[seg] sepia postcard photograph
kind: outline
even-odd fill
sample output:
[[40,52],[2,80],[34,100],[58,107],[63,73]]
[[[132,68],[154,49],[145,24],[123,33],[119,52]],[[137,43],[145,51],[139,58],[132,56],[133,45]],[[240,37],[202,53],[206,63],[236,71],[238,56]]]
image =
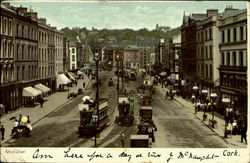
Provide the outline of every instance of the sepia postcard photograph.
[[[59,148],[64,149],[64,157],[74,149],[102,149],[102,151],[127,150],[149,151],[155,149],[160,151],[168,148],[168,156],[172,157],[170,150],[174,150],[177,155],[176,159],[187,157],[197,161],[224,162],[216,160],[217,153],[220,158],[232,156],[235,161],[242,159],[247,162],[249,137],[248,86],[247,78],[248,74],[249,36],[249,2],[243,1],[27,1],[1,1],[1,54],[0,59],[1,77],[0,86],[1,94],[0,98],[1,132],[1,162],[9,162],[7,149],[37,149],[31,158],[53,159],[52,154],[41,155],[40,151],[44,148],[53,150]],[[183,154],[177,149],[188,149],[205,152],[215,149],[221,151],[207,156],[193,156],[191,152]],[[149,152],[146,157],[161,158],[160,154]],[[119,158],[129,158],[128,153],[122,153]],[[92,154],[96,159],[102,155]],[[82,156],[75,154],[71,154],[76,158]],[[239,150],[243,150],[243,154],[238,154]],[[141,153],[135,156],[140,159]],[[156,160],[151,162],[160,162]]]

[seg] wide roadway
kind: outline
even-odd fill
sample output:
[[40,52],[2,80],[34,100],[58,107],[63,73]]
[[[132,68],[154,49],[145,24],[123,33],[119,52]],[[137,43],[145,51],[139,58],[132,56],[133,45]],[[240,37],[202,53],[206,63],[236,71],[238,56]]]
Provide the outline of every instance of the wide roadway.
[[[153,96],[153,100],[152,104],[153,108],[153,119],[158,130],[155,133],[155,139],[156,141],[153,145],[153,147],[172,148],[224,148],[229,146],[226,142],[208,128],[198,119],[193,114],[193,110],[189,110],[188,108],[184,107],[175,101],[165,99],[165,93],[161,87],[157,85],[156,92]],[[79,138],[77,132],[79,124],[79,116],[78,105],[81,101],[81,95],[75,99],[36,123],[32,132],[32,136],[27,138],[25,137],[21,137],[17,139],[12,139],[7,146],[24,147],[72,147],[93,147],[94,143],[93,138]],[[136,134],[136,125],[138,121],[138,111],[140,107],[138,103],[138,97],[136,100],[137,102],[135,106],[135,122],[133,126],[127,127],[120,126],[115,122],[115,118],[118,114],[117,107],[117,91],[115,87],[116,85],[112,87],[107,87],[109,78],[112,77],[115,85],[117,81],[117,77],[114,77],[114,72],[100,72],[100,78],[102,81],[102,87],[100,87],[100,98],[109,98],[110,116],[110,122],[108,127],[101,133],[97,139],[97,143],[98,147],[121,147],[120,134],[122,130],[125,134],[125,147],[130,147],[130,135]],[[136,91],[137,87],[143,82],[140,74],[139,74],[136,81],[132,81],[124,84],[128,92],[132,90]],[[89,88],[83,93],[94,98],[96,90],[90,83]]]

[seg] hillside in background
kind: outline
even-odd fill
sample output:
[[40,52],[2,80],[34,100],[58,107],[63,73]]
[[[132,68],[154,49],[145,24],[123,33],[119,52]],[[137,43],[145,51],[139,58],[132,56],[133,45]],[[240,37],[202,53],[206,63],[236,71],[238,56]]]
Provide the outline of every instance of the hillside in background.
[[127,29],[120,29],[112,30],[104,29],[98,30],[94,28],[91,30],[84,28],[75,27],[71,29],[67,27],[60,30],[62,31],[64,36],[66,36],[69,40],[76,41],[81,41],[83,44],[87,38],[87,40],[99,39],[101,38],[105,40],[109,40],[111,38],[116,39],[118,43],[119,42],[125,41],[130,43],[139,42],[143,40],[157,40],[161,38],[172,38],[176,35],[180,33],[180,27],[174,29],[170,29],[170,30],[165,32],[157,30],[152,30],[150,31],[144,28],[144,29],[137,30]]

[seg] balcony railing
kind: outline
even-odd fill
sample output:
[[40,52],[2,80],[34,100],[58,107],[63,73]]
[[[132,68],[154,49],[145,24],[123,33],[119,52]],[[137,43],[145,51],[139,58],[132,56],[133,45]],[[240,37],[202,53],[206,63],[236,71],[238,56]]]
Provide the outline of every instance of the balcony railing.
[[246,72],[247,68],[246,66],[232,66],[224,65],[220,65],[220,69],[223,70],[235,71]]

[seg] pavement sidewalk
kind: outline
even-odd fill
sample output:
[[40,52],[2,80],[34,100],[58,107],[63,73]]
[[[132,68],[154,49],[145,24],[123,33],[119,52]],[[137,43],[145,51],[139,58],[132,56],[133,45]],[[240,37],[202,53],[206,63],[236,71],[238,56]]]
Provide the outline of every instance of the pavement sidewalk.
[[[217,122],[217,125],[213,129],[209,123],[209,119],[212,119],[212,112],[206,112],[207,116],[206,120],[204,122],[203,120],[203,116],[204,112],[200,111],[195,114],[194,106],[195,108],[195,106],[190,100],[181,98],[182,97],[174,96],[174,100],[176,101],[184,107],[188,108],[188,110],[189,110],[194,113],[194,114],[198,119],[215,133],[219,136],[225,141],[233,146],[243,148],[247,148],[247,144],[243,143],[241,143],[241,135],[228,135],[227,138],[224,138],[225,123],[224,118],[216,113],[214,114],[214,118]],[[163,88],[160,86],[156,86],[163,92],[164,96],[167,89],[168,88]]]
[[[72,100],[72,98],[67,99],[68,93],[68,91],[63,91],[64,92],[56,92],[44,98],[45,101],[43,105],[43,108],[40,108],[40,104],[36,101],[35,104],[37,106],[31,107],[25,107],[23,106],[14,111],[14,112],[6,114],[1,117],[1,123],[4,127],[5,129],[5,134],[4,138],[6,138],[2,141],[1,142],[1,146],[5,143],[11,139],[11,131],[13,127],[13,121],[9,119],[12,117],[17,117],[18,119],[20,114],[25,115],[29,115],[32,124],[34,127],[34,124],[52,112],[58,109],[63,105],[68,102]],[[77,93],[77,92],[79,88],[83,88],[83,89],[83,92],[87,87],[91,80],[90,80],[86,75],[84,79],[79,79],[78,81],[78,85],[73,84],[73,87],[69,87],[69,89],[70,94],[72,92]],[[83,86],[83,82],[87,83],[84,89]],[[66,87],[65,86],[65,90],[67,90],[68,88]]]

